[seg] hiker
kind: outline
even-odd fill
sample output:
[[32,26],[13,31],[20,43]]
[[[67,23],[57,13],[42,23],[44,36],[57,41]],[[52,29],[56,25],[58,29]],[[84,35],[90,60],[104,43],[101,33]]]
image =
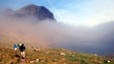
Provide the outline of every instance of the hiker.
[[19,50],[21,54],[22,59],[26,58],[25,57],[25,52],[26,46],[25,48],[24,44],[20,43],[17,45],[19,46]]
[[15,51],[16,51],[18,47],[15,43],[13,47]]
[[15,43],[13,47],[15,54],[16,56],[17,52],[18,47]]

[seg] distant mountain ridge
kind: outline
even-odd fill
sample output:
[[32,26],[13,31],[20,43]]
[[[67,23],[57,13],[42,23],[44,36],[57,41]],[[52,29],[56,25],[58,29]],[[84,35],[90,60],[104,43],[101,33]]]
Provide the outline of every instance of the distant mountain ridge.
[[[17,18],[30,17],[32,16],[32,17],[35,17],[38,20],[42,21],[42,20],[55,20],[55,18],[54,18],[54,14],[49,10],[45,7],[44,6],[37,6],[37,5],[27,5],[27,6],[21,8],[21,9],[15,11],[11,11],[11,10],[8,11],[7,9],[5,13],[13,16]],[[9,12],[10,11],[10,12]]]

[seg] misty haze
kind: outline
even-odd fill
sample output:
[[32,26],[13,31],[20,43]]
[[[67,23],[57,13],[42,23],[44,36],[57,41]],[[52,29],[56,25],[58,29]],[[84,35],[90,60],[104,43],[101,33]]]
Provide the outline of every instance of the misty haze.
[[[29,6],[27,6],[31,8],[26,7],[19,10],[13,11],[8,9],[4,11],[6,12],[1,12],[0,19],[0,38],[1,42],[9,43],[20,42],[20,41],[25,43],[27,45],[31,47],[34,46],[38,47],[51,48],[63,48],[76,51],[89,53],[93,53],[102,55],[113,54],[114,50],[114,22],[106,22],[93,27],[79,26],[70,26],[63,24],[58,21],[57,20],[49,10],[49,14],[46,14],[50,16],[45,16],[44,12],[44,16],[39,17],[39,16],[34,14],[34,12],[37,13],[34,9],[37,9],[37,6],[33,5]],[[43,9],[45,13],[46,11],[47,12],[45,8],[40,8]],[[26,9],[28,10],[30,11],[26,11]],[[33,7],[32,9],[31,7]]]

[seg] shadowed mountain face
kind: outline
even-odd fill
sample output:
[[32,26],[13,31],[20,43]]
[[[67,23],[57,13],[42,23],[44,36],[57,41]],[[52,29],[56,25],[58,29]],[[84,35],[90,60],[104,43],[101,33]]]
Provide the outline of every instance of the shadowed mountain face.
[[[37,20],[42,21],[42,20],[55,20],[54,16],[52,12],[50,12],[47,8],[44,7],[45,6],[29,5],[22,8],[16,11],[6,10],[6,13],[7,11],[11,11],[11,12],[8,12],[8,14],[10,13],[10,15],[12,14],[13,16],[17,18],[33,17],[36,18]],[[13,14],[12,13],[13,13]]]

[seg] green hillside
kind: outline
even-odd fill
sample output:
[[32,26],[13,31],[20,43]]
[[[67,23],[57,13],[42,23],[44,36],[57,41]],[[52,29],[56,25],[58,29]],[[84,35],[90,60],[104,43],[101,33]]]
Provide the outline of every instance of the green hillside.
[[[100,56],[95,55],[97,54],[89,54],[74,52],[68,50],[62,49],[41,49],[38,51],[34,51],[34,50],[32,47],[31,49],[27,49],[26,51],[26,55],[25,64],[114,64],[114,59],[102,57]],[[19,51],[15,52],[14,51],[13,49],[4,47],[2,47],[4,46],[0,47],[0,64],[21,64],[22,62],[22,60],[19,56]],[[110,62],[107,61],[109,60]]]

